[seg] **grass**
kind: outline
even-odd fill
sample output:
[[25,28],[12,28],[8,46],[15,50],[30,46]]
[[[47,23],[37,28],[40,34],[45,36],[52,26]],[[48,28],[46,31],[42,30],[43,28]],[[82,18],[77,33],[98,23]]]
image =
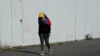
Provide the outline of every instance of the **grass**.
[[32,45],[30,46],[21,46],[11,47],[13,48],[6,46],[8,47],[0,47],[0,51],[12,51],[16,49],[23,49],[29,47],[36,47],[40,45]]
[[0,51],[11,51],[13,49],[9,48],[0,48]]
[[4,47],[0,47],[0,51],[12,51],[14,49],[22,49],[24,47],[20,46],[16,47],[12,47],[12,48],[8,46]]
[[86,40],[92,40],[93,38],[90,34],[86,34],[85,39]]

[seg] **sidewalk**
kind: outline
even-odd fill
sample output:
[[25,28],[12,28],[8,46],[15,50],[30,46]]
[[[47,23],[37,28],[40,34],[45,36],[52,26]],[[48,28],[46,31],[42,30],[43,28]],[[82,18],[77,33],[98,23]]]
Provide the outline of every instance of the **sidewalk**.
[[[50,55],[47,55],[47,54],[44,56],[100,56],[100,38],[98,39],[89,40],[85,40],[74,42],[67,42],[60,45],[53,45],[51,46],[53,51],[51,52],[54,52]],[[0,56],[41,56],[39,55],[40,51],[40,46],[29,46],[31,47],[19,48],[14,49],[11,51],[0,51]],[[47,50],[47,48],[45,46],[45,53],[48,53],[46,52]]]

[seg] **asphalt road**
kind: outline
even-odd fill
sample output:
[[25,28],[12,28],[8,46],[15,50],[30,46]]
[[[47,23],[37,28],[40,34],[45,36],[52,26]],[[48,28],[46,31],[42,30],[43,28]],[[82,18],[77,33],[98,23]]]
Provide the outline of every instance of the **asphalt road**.
[[[100,38],[98,39],[89,40],[85,40],[74,42],[68,42],[58,45],[54,45],[50,46],[52,47],[52,54],[50,55],[47,54],[47,50],[48,51],[46,47],[45,48],[45,53],[46,55],[44,56],[100,56]],[[19,48],[15,48],[9,51],[0,51],[0,56],[41,56],[39,55],[40,51],[40,46],[28,46],[30,47]]]

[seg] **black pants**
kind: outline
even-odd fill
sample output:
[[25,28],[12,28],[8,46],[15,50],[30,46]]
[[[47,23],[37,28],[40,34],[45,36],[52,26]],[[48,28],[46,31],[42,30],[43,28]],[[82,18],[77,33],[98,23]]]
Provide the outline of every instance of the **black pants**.
[[44,51],[44,40],[45,42],[45,43],[48,48],[49,49],[50,49],[49,38],[49,34],[47,33],[39,33],[40,40],[41,44],[41,51]]

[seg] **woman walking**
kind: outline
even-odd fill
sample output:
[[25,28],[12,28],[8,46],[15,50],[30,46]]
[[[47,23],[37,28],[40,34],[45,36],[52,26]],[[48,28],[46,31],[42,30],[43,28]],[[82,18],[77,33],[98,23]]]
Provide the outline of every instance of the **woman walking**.
[[49,42],[49,37],[51,33],[51,22],[47,16],[42,12],[39,13],[38,21],[39,27],[39,31],[38,31],[40,39],[41,45],[41,51],[40,55],[44,56],[45,55],[44,52],[44,40],[46,44],[46,45],[48,48],[48,54],[51,54],[51,50]]

